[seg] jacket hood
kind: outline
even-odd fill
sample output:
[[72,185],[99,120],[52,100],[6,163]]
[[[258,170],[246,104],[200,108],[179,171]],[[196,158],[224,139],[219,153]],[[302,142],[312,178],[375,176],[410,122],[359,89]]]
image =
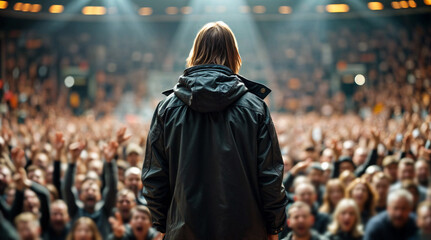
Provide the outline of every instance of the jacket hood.
[[199,65],[186,69],[172,90],[164,92],[166,94],[174,93],[177,97],[194,110],[200,112],[215,112],[222,111],[237,100],[248,91],[254,93],[263,99],[271,91],[263,85],[248,80],[241,76],[234,74],[227,66],[210,64],[208,65]]

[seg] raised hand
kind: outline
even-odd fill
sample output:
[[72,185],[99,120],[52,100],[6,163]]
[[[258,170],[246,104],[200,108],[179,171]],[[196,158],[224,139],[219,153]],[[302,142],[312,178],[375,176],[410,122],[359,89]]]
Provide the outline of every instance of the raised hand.
[[338,145],[338,140],[336,139],[332,139],[331,138],[330,143],[328,147],[332,149],[333,149],[334,152],[336,156],[336,160],[340,156],[342,152],[342,147],[341,149]]
[[26,164],[25,153],[23,149],[17,147],[13,149],[12,149],[11,153],[11,157],[16,169],[24,168]]
[[116,140],[118,144],[119,145],[123,144],[125,142],[130,139],[132,135],[126,135],[126,132],[127,128],[125,127],[123,127],[119,129],[116,134]]
[[122,238],[124,234],[126,229],[125,228],[123,224],[123,222],[121,216],[119,212],[116,212],[115,215],[115,219],[114,217],[110,217],[109,220],[109,224],[110,222],[111,226],[114,236],[118,238]]
[[118,148],[119,143],[115,141],[111,141],[108,145],[104,147],[103,152],[106,162],[111,162],[114,157],[115,157],[117,148]]
[[313,161],[309,159],[309,160],[302,161],[298,163],[294,166],[292,168],[290,171],[291,171],[291,174],[295,176],[296,175],[300,172],[304,171],[309,167],[312,162]]
[[393,149],[395,145],[396,139],[396,134],[391,134],[386,140],[384,144],[385,144],[386,148],[386,149],[390,150],[394,150]]
[[11,130],[5,127],[3,127],[2,130],[2,136],[4,140],[6,145],[9,145],[9,143],[12,138],[13,133],[12,132]]
[[61,154],[62,151],[65,145],[65,140],[63,136],[63,133],[59,132],[57,132],[55,136],[54,149],[55,147],[57,156],[55,160],[58,161],[60,160]]
[[26,172],[24,168],[19,168],[15,174],[14,173],[13,179],[15,183],[17,190],[22,191],[26,188],[30,187],[31,183],[31,182],[27,177],[27,176]]
[[371,138],[372,136],[371,143],[371,147],[372,149],[376,149],[381,140],[381,136],[380,131],[376,130],[377,129],[372,129],[371,132]]
[[402,151],[406,152],[410,150],[412,139],[412,135],[413,134],[410,133],[406,134],[403,140],[403,142]]
[[85,143],[83,142],[74,142],[76,143],[72,143],[69,147],[69,151],[71,154],[71,161],[75,163],[78,159],[81,153],[84,149],[85,147]]

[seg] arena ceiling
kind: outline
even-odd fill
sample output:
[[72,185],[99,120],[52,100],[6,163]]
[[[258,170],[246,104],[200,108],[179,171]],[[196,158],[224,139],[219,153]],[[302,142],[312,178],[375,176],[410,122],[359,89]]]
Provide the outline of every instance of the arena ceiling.
[[185,15],[199,16],[212,15],[223,15],[250,14],[259,19],[276,19],[291,15],[302,15],[306,18],[313,17],[317,15],[345,16],[370,15],[399,15],[431,13],[431,0],[412,0],[402,1],[380,0],[354,0],[350,1],[342,0],[239,0],[42,0],[0,0],[0,16],[5,17],[45,19],[58,19],[77,20],[103,18],[109,17],[113,19],[154,20],[177,20]]

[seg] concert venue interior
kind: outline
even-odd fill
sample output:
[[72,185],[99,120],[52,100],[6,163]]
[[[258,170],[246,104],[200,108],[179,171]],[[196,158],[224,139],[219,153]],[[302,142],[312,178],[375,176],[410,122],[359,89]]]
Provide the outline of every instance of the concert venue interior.
[[[272,91],[264,100],[270,111],[284,167],[282,178],[287,198],[291,201],[286,207],[287,220],[294,215],[289,210],[293,202],[306,202],[315,222],[299,226],[284,220],[283,231],[276,233],[280,239],[296,239],[305,227],[309,239],[379,239],[389,231],[377,221],[387,215],[393,230],[403,232],[393,239],[431,239],[431,183],[431,0],[98,0],[0,0],[0,231],[8,239],[164,239],[199,239],[203,238],[177,238],[169,228],[160,231],[150,201],[145,200],[147,183],[142,182],[145,162],[152,158],[149,148],[153,115],[159,102],[166,98],[161,92],[173,88],[186,68],[186,61],[197,33],[206,23],[220,21],[227,24],[235,35],[242,62],[239,75],[268,87]],[[409,215],[397,225],[392,214],[393,204],[408,199]],[[360,210],[350,227],[343,227],[342,213],[350,208]],[[106,160],[110,150],[115,153],[115,165]],[[334,238],[341,231],[346,231],[352,237]],[[85,190],[94,184],[97,193],[88,194]],[[134,219],[140,214],[149,221],[139,222]],[[313,199],[302,198],[309,189]],[[95,211],[86,208],[94,201]],[[202,137],[200,144],[211,142]]]

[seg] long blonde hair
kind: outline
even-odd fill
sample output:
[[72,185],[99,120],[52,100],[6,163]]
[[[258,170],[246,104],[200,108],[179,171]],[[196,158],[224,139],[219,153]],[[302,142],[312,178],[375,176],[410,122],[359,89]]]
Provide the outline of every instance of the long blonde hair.
[[227,24],[221,21],[207,23],[207,24],[202,27],[195,38],[193,46],[187,59],[187,67],[206,64],[215,64],[224,65],[231,69],[236,74],[238,73],[241,65],[241,58],[238,49],[237,42],[233,33]]
[[341,212],[348,208],[352,207],[354,209],[355,217],[355,222],[353,227],[351,231],[353,237],[359,237],[363,235],[363,227],[361,223],[361,219],[360,212],[359,208],[356,203],[353,199],[347,199],[345,198],[340,201],[335,209],[335,210],[332,223],[328,226],[328,231],[332,233],[332,234],[336,234],[340,227],[338,220],[338,216],[339,216]]
[[355,180],[348,185],[345,191],[345,197],[348,198],[352,198],[352,194],[353,190],[357,185],[362,184],[366,187],[368,194],[368,198],[366,202],[364,204],[364,209],[360,210],[362,211],[369,211],[367,212],[371,215],[369,216],[374,216],[376,213],[375,206],[377,205],[378,199],[378,195],[375,191],[373,187],[366,181],[365,180],[360,178],[356,178]]
[[338,188],[341,190],[341,194],[344,196],[345,191],[345,187],[341,180],[337,179],[332,179],[327,182],[324,195],[323,198],[323,203],[319,210],[321,212],[331,214],[334,210],[336,206],[331,202],[330,197],[330,193],[332,188]]

